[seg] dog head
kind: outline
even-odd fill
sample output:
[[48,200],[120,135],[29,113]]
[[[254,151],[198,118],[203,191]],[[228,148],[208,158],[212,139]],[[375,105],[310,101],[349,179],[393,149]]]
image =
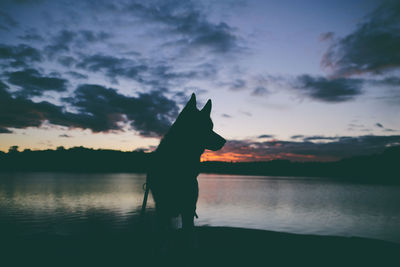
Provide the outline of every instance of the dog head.
[[225,145],[226,140],[218,134],[213,131],[213,123],[210,116],[212,105],[210,98],[205,105],[202,110],[198,110],[196,104],[196,97],[194,93],[193,93],[189,101],[179,116],[177,121],[180,121],[181,127],[183,124],[188,131],[188,133],[193,141],[199,145],[203,149],[207,149],[215,151],[220,149]]

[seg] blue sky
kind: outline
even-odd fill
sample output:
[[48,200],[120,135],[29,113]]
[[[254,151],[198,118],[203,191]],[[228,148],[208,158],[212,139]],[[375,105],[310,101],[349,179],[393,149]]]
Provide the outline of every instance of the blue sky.
[[22,149],[39,149],[78,146],[127,150],[154,149],[193,91],[197,96],[199,109],[210,98],[213,102],[212,115],[216,131],[229,140],[225,148],[216,154],[208,154],[209,159],[260,160],[275,158],[304,159],[333,159],[360,154],[377,153],[386,147],[400,144],[400,77],[400,5],[394,1],[130,1],[45,1],[5,1],[0,2],[0,102],[0,150],[7,151],[10,146],[17,145]]

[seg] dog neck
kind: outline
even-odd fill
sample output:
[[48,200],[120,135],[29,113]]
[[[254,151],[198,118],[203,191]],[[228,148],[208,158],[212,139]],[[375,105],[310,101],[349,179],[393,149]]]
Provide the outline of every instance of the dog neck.
[[197,161],[199,162],[204,149],[197,141],[192,139],[188,137],[187,133],[183,132],[178,129],[179,125],[178,126],[174,124],[163,138],[155,152],[160,156],[164,158],[172,160],[180,160],[184,162],[191,161],[189,162]]

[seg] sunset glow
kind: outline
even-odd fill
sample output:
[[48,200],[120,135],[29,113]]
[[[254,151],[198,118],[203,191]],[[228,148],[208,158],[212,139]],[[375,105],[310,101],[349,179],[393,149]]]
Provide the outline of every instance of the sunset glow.
[[300,162],[309,161],[334,161],[339,159],[335,157],[318,157],[314,155],[306,155],[290,153],[282,153],[266,155],[247,154],[243,153],[243,154],[239,153],[229,152],[221,152],[207,151],[202,155],[201,160],[202,162],[207,161],[213,161],[236,162],[241,162],[262,161],[281,160],[302,161]]

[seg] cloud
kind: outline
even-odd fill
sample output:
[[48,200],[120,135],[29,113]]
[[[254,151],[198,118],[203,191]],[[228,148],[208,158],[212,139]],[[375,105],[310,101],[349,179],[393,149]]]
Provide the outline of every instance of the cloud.
[[304,135],[294,135],[289,138],[293,139],[297,139],[304,138]]
[[76,79],[87,79],[88,77],[87,75],[83,74],[73,71],[69,71],[65,73]]
[[125,4],[115,4],[111,7],[114,11],[127,12],[131,15],[136,17],[147,23],[163,25],[162,33],[176,34],[176,40],[169,44],[197,48],[202,47],[210,49],[211,52],[220,53],[225,53],[234,51],[239,49],[238,38],[234,33],[234,29],[224,22],[214,23],[208,20],[201,10],[190,1],[164,1],[156,2],[152,1],[149,3],[141,1],[132,1]]
[[313,76],[305,74],[298,77],[297,78],[293,86],[297,89],[311,98],[315,99],[320,101],[333,103],[338,102],[342,102],[347,101],[352,99],[356,96],[362,93],[361,87],[363,82],[361,79],[343,78],[330,79],[322,76]]
[[63,56],[59,56],[57,60],[58,62],[59,63],[64,66],[68,68],[72,67],[71,66],[77,62],[77,61],[74,57],[70,56],[65,56],[61,55]]
[[52,40],[51,44],[47,45],[44,50],[48,55],[51,58],[55,55],[62,52],[70,51],[70,46],[76,37],[77,33],[67,30],[62,30],[56,34],[52,39]]
[[4,83],[0,80],[0,92],[4,91],[10,87]]
[[268,134],[264,134],[257,137],[260,139],[267,138],[272,138],[275,136],[273,135]]
[[18,38],[25,41],[40,41],[40,42],[44,41],[44,38],[39,34],[38,34],[36,29],[35,28],[31,28],[27,30],[24,31],[26,32],[22,35],[19,35]]
[[6,128],[0,128],[0,134],[7,134],[12,133],[14,132]]
[[363,73],[370,73],[379,74],[386,71],[399,68],[400,66],[400,1],[386,1],[366,17],[363,22],[358,24],[357,29],[350,34],[333,42],[323,57],[322,61],[322,65],[326,67],[331,68],[336,76],[344,76]]
[[66,91],[67,80],[61,78],[44,76],[40,74],[37,70],[33,69],[24,69],[24,70],[12,72],[6,72],[5,74],[8,78],[8,83],[19,86],[22,90],[18,93],[28,96],[37,96],[41,95],[46,91],[52,91],[61,92]]
[[255,88],[251,94],[251,95],[256,96],[263,96],[269,94],[268,88],[267,90],[266,88],[262,86],[259,86]]
[[329,41],[333,39],[334,35],[334,33],[332,32],[326,32],[321,34],[320,33],[319,40],[322,41]]
[[53,56],[61,53],[70,51],[72,46],[75,46],[81,48],[93,43],[98,42],[102,42],[112,37],[112,35],[103,31],[96,32],[89,30],[72,31],[63,29],[53,36],[51,40],[51,44],[50,44],[45,47],[45,51],[50,58],[54,57]]
[[112,35],[103,31],[96,32],[88,30],[80,30],[79,33],[79,35],[81,38],[80,42],[87,43],[102,42],[112,37]]
[[167,88],[171,85],[181,85],[183,81],[206,78],[215,75],[214,69],[209,64],[201,64],[195,67],[195,70],[176,71],[173,66],[169,65],[164,62],[153,62],[149,59],[133,59],[125,57],[119,57],[101,54],[94,54],[92,55],[81,55],[80,60],[75,65],[75,67],[81,69],[92,72],[102,72],[114,82],[117,82],[117,78],[121,77],[134,80],[144,85],[148,85],[155,89]]
[[[1,80],[0,82],[0,101],[1,103],[1,98],[7,97],[8,93],[7,94],[6,89],[8,89],[8,86],[4,83]],[[0,126],[0,134],[4,134],[13,133],[12,131],[4,127]],[[4,115],[0,114],[0,121],[3,116]],[[0,109],[1,111],[1,106]]]
[[76,65],[76,67],[87,70],[93,72],[103,71],[107,76],[111,78],[115,78],[119,76],[128,78],[133,79],[139,79],[138,75],[142,72],[149,70],[147,66],[137,61],[126,58],[122,58],[100,54],[93,54],[95,55],[83,56],[81,59]]
[[387,132],[398,132],[398,130],[387,128],[385,128],[384,131]]
[[277,159],[287,159],[297,161],[330,161],[353,156],[381,153],[386,147],[400,143],[400,135],[384,136],[363,135],[351,137],[347,136],[331,137],[322,137],[329,142],[312,142],[313,137],[305,137],[306,140],[296,141],[290,141],[274,140],[262,142],[249,140],[229,140],[225,145],[222,150],[214,152],[208,151],[204,159],[212,160],[255,161],[263,161]]
[[[39,127],[45,122],[55,125],[64,126],[72,128],[89,129],[94,132],[123,131],[126,124],[128,124],[142,136],[151,137],[157,137],[162,135],[166,132],[170,125],[172,120],[175,119],[178,113],[178,107],[175,102],[167,98],[160,92],[141,93],[136,97],[128,97],[117,93],[115,89],[94,85],[87,84],[79,86],[76,90],[74,96],[64,100],[63,106],[58,106],[45,101],[39,102],[34,102],[21,96],[14,97],[6,90],[8,86],[1,82],[0,91],[0,129],[16,128]],[[74,113],[66,111],[64,107],[67,103],[78,111]]]
[[222,117],[227,118],[232,118],[232,116],[228,114],[222,113],[224,114],[221,114]]
[[231,90],[237,91],[238,90],[244,89],[246,86],[246,81],[242,79],[234,79],[229,85]]
[[34,62],[38,62],[42,61],[41,53],[36,49],[27,45],[21,44],[15,46],[11,45],[0,44],[0,60],[4,60],[8,62],[10,66],[15,67],[26,66]]
[[36,103],[28,99],[23,98],[21,96],[14,98],[8,93],[5,87],[0,87],[0,128],[16,128],[39,127],[45,120],[52,121],[59,121],[63,119],[64,115],[61,108],[50,103],[45,101]]
[[384,127],[381,123],[376,123],[375,126],[381,129],[386,132],[397,132],[397,130]]
[[130,122],[131,126],[138,131],[143,136],[160,136],[166,132],[171,124],[171,122],[178,114],[178,108],[175,102],[166,98],[161,92],[153,92],[140,94],[136,97],[128,97],[120,94],[111,88],[106,88],[98,85],[87,84],[77,87],[74,98],[69,98],[68,102],[78,109],[81,114],[87,114],[91,118],[88,122],[91,129],[96,132],[121,129],[120,122]]
[[392,76],[391,76],[380,79],[372,79],[366,80],[369,84],[374,85],[380,85],[396,87],[400,86],[400,78]]

